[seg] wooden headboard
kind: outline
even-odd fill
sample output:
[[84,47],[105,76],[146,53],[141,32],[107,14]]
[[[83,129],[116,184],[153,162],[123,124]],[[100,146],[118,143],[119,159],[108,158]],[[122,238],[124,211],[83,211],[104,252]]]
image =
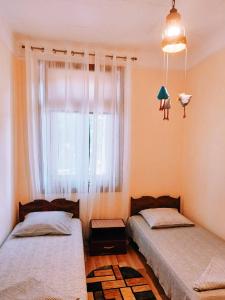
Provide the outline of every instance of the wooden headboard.
[[46,211],[63,211],[71,213],[73,213],[73,218],[79,218],[79,200],[76,202],[71,201],[64,198],[60,198],[58,199],[54,199],[54,200],[50,202],[46,200],[40,199],[38,199],[23,205],[23,204],[19,203],[19,221],[22,222],[27,214],[31,212]]
[[176,198],[175,198],[168,196],[161,196],[157,198],[150,196],[144,196],[140,198],[138,198],[136,199],[131,197],[131,216],[134,215],[138,214],[141,210],[151,208],[164,208],[162,207],[171,208],[177,208],[179,212],[180,210],[180,197]]

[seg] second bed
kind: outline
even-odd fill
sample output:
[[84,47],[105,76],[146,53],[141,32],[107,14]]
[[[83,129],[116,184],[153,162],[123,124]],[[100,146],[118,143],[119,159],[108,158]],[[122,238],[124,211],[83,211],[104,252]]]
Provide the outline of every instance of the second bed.
[[131,237],[138,246],[140,251],[144,256],[148,264],[153,270],[165,292],[168,297],[173,300],[225,300],[225,289],[221,289],[201,292],[197,292],[193,290],[193,284],[200,276],[204,271],[214,256],[225,256],[225,242],[210,232],[197,225],[193,227],[186,227],[159,229],[152,229],[141,215],[138,215],[138,211],[152,207],[171,207],[180,208],[179,198],[177,199],[167,196],[158,200],[152,197],[146,197],[139,199],[133,199],[131,212],[133,216],[130,217],[128,223],[128,230]]

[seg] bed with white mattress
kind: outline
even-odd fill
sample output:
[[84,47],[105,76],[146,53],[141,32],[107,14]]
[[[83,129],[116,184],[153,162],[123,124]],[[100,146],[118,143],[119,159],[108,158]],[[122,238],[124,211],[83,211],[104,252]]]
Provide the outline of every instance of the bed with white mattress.
[[[0,249],[0,300],[43,300],[47,299],[66,300],[86,300],[87,298],[85,269],[81,221],[77,218],[72,218],[71,235],[50,235],[30,237],[14,237],[13,234],[21,224],[19,222]],[[54,210],[62,210],[67,204],[63,199],[50,205],[54,205]],[[43,203],[42,210],[46,204]],[[71,211],[71,207],[68,210],[66,211]],[[30,208],[26,207],[30,212]]]
[[194,283],[201,275],[205,270],[213,257],[225,257],[225,241],[216,236],[208,231],[197,225],[193,227],[184,227],[157,229],[151,229],[149,225],[143,217],[137,211],[151,207],[169,207],[180,208],[179,199],[172,198],[167,196],[156,199],[148,196],[138,199],[132,199],[131,210],[131,216],[128,222],[128,228],[129,234],[133,240],[138,246],[140,251],[146,259],[147,263],[153,270],[165,292],[168,297],[173,300],[225,300],[225,289],[218,289],[199,292],[193,290]]

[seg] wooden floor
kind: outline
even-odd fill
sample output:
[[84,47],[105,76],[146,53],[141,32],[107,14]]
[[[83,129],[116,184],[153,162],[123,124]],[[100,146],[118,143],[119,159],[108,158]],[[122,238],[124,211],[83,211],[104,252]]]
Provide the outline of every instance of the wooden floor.
[[87,275],[93,270],[99,267],[110,265],[129,266],[135,269],[141,273],[147,280],[153,292],[158,300],[168,300],[163,290],[159,284],[151,269],[147,265],[143,256],[137,251],[133,247],[129,246],[127,254],[121,255],[116,255],[94,256],[89,256],[86,250],[85,260],[86,272]]

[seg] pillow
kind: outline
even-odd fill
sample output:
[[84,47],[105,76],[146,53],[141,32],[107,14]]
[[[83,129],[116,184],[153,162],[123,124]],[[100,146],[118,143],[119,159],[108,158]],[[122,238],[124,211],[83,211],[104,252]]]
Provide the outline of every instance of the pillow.
[[46,211],[44,212],[34,212],[27,214],[24,221],[17,227],[13,233],[14,236],[19,237],[37,236],[48,235],[71,235],[71,230],[72,218],[73,214],[61,211]]
[[193,223],[181,214],[179,213],[177,209],[171,208],[154,208],[152,209],[146,209],[139,212],[144,218],[150,226],[153,229],[162,228],[179,227],[194,226],[194,223]]

